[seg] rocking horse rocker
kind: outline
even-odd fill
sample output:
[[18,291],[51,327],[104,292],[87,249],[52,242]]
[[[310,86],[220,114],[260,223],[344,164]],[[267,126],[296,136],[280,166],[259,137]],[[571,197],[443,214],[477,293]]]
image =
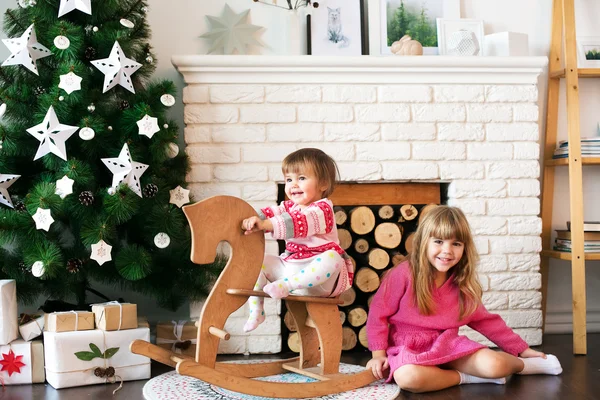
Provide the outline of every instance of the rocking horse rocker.
[[[339,299],[290,295],[284,300],[296,323],[301,342],[299,357],[257,364],[240,364],[216,362],[219,340],[228,340],[230,336],[223,328],[229,315],[243,305],[249,296],[269,297],[263,291],[252,291],[263,261],[265,242],[264,235],[244,235],[241,226],[241,220],[257,214],[251,206],[239,198],[228,196],[216,196],[182,208],[191,226],[192,239],[191,260],[198,264],[205,264],[214,261],[218,242],[227,241],[232,248],[230,257],[204,304],[198,325],[197,349],[195,358],[175,353],[141,340],[133,341],[130,346],[131,351],[176,368],[179,374],[194,377],[225,389],[251,395],[280,398],[308,398],[343,392],[365,386],[377,380],[370,370],[352,374],[338,373],[342,348],[342,327],[338,310]],[[260,381],[252,378],[274,375],[286,372],[293,372],[318,380],[310,383],[287,383]]]

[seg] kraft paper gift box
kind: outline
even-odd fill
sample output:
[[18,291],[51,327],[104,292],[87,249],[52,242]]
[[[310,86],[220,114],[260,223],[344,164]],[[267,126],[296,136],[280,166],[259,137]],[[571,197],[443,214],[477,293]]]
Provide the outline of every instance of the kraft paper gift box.
[[161,347],[168,349],[176,353],[187,355],[194,357],[196,353],[197,333],[198,328],[195,325],[195,321],[179,320],[181,321],[161,322],[157,323],[156,338],[156,344]]
[[45,314],[40,314],[31,315],[27,314],[22,314],[19,318],[19,331],[22,338],[26,341],[30,341],[39,336],[43,333],[45,322]]
[[[137,380],[150,378],[151,369],[151,360],[147,357],[131,353],[129,347],[132,341],[139,339],[150,341],[150,328],[144,327],[139,328],[117,331],[105,331],[98,329],[73,332],[44,332],[45,355],[46,365],[46,379],[50,385],[56,389],[114,382]],[[116,372],[113,378],[102,377],[96,376],[95,372],[97,368],[105,369],[112,366]]]
[[0,346],[0,353],[2,369],[0,372],[0,379],[4,385],[15,385],[22,384],[43,383],[45,380],[44,357],[44,347],[42,341],[34,341],[28,342],[21,340],[12,341],[9,345]]
[[94,313],[87,311],[68,311],[66,312],[57,312],[46,314],[45,330],[51,332],[81,331],[94,329]]
[[95,316],[96,328],[106,331],[111,331],[138,328],[137,309],[137,305],[130,303],[119,303],[115,301],[111,302],[92,305],[92,311]]
[[6,345],[18,338],[17,304],[16,295],[16,284],[15,280],[0,280],[0,345]]

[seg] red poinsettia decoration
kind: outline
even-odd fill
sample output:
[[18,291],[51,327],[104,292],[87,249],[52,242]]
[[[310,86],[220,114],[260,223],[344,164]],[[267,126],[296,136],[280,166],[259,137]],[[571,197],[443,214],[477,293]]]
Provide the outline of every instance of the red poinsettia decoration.
[[4,359],[0,361],[1,367],[0,371],[8,371],[9,377],[14,373],[20,373],[20,369],[26,365],[20,360],[23,358],[23,355],[15,355],[11,349],[8,354],[2,354]]

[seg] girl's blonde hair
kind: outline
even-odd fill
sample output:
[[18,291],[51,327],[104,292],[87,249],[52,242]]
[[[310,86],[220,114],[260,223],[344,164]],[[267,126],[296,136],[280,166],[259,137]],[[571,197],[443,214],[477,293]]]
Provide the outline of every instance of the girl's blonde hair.
[[454,273],[453,279],[459,290],[459,318],[461,319],[472,314],[481,302],[482,290],[475,271],[479,257],[476,250],[468,222],[464,214],[459,208],[447,206],[438,206],[428,212],[419,225],[415,234],[412,251],[409,257],[413,280],[414,301],[422,315],[431,315],[435,312],[432,291],[435,284],[435,269],[428,260],[427,254],[429,239],[433,237],[444,240],[455,239],[464,244],[464,251],[460,261],[451,269]]
[[339,171],[337,165],[333,159],[321,150],[314,148],[302,148],[290,154],[283,160],[282,167],[282,171],[284,175],[288,173],[298,173],[304,168],[309,167],[313,170],[320,186],[326,186],[327,188],[322,194],[323,198],[331,195],[335,188],[337,175],[339,177]]

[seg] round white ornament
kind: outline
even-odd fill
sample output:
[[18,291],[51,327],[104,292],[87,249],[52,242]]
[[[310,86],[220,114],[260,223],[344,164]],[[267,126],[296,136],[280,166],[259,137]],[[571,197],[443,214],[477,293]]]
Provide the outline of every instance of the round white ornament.
[[112,187],[111,187],[107,189],[108,194],[112,196],[113,195],[116,193],[116,189]]
[[175,97],[169,94],[165,94],[161,96],[160,100],[162,104],[168,107],[170,107],[174,105],[175,103]]
[[178,155],[179,151],[179,148],[177,144],[175,143],[169,143],[166,150],[166,155],[170,158],[174,158]]
[[1,106],[0,104],[0,120],[1,120],[6,111],[7,106],[6,105],[4,102]]
[[99,28],[96,26],[95,26],[92,28],[93,32],[98,32]]
[[162,249],[168,247],[170,243],[170,238],[166,233],[162,232],[159,232],[154,238],[154,242],[157,247]]
[[59,96],[59,101],[64,101],[64,96]]
[[31,271],[33,275],[34,276],[38,278],[39,278],[43,276],[45,272],[45,268],[43,262],[41,261],[37,261],[32,265],[32,269]]
[[124,26],[131,29],[135,26],[133,22],[127,19],[123,18],[124,19],[120,19],[120,24]]
[[95,131],[91,128],[89,127],[85,127],[79,130],[79,137],[84,140],[88,141],[93,139],[95,135]]
[[54,38],[54,45],[59,49],[64,50],[70,47],[70,41],[67,37],[60,35]]

